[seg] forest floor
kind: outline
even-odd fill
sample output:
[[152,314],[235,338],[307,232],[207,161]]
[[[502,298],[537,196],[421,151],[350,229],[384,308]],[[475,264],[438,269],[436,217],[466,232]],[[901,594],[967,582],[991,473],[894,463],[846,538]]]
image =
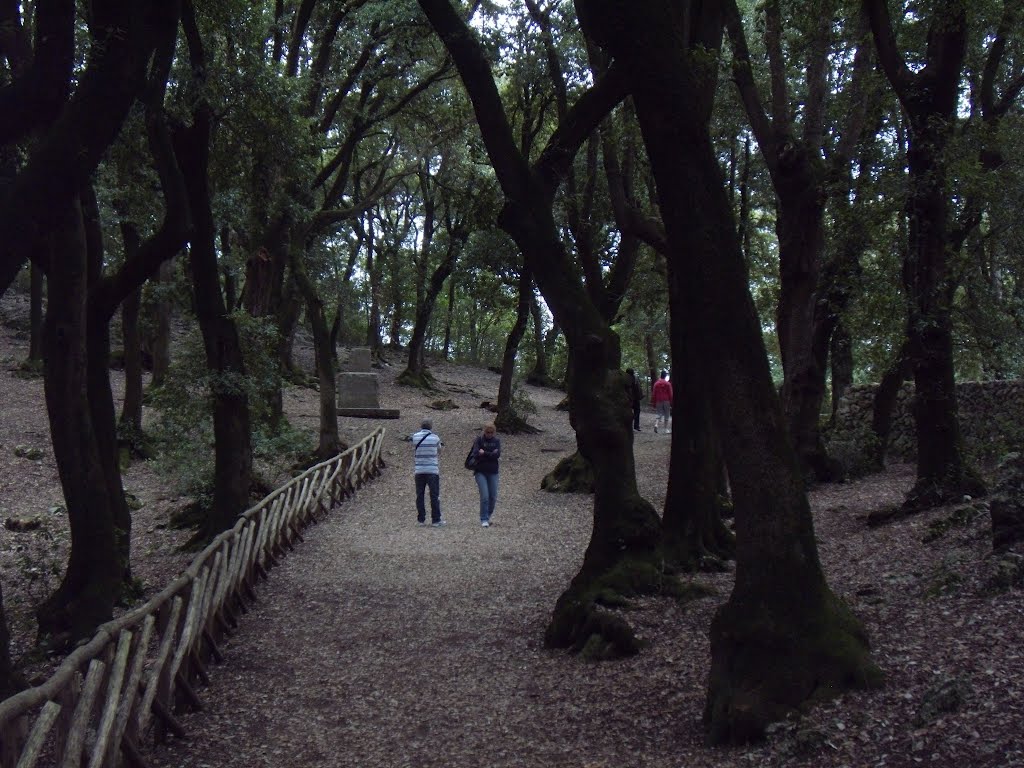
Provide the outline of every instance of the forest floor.
[[[646,643],[636,657],[598,664],[542,647],[543,630],[555,601],[581,564],[591,527],[591,497],[541,492],[541,477],[575,446],[559,392],[525,387],[538,412],[529,419],[541,433],[503,437],[501,484],[493,528],[479,527],[475,483],[461,465],[466,449],[488,415],[479,402],[496,398],[498,376],[489,371],[444,363],[432,364],[439,391],[427,393],[394,385],[404,359],[398,354],[379,373],[382,405],[402,409],[398,421],[340,419],[343,436],[351,443],[380,424],[386,427],[384,473],[305,534],[306,540],[259,586],[259,599],[224,646],[226,662],[213,668],[211,686],[200,691],[206,711],[183,716],[189,738],[158,747],[147,756],[152,766],[349,767],[700,768],[706,766],[954,766],[1000,768],[1024,765],[1024,609],[1020,589],[993,586],[1002,561],[991,554],[988,517],[979,504],[938,509],[879,528],[867,528],[864,517],[874,509],[897,503],[913,481],[913,467],[898,465],[877,476],[817,489],[810,494],[821,558],[829,583],[864,622],[887,685],[879,691],[849,693],[773,730],[764,744],[740,748],[704,747],[701,717],[709,664],[709,620],[731,590],[731,573],[696,576],[714,596],[684,605],[662,597],[639,600],[626,614]],[[14,375],[27,352],[24,302],[14,294],[0,300],[0,522],[38,520],[39,526],[23,532],[0,528],[0,582],[13,634],[12,651],[29,675],[42,675],[55,662],[33,651],[32,607],[57,584],[67,553],[66,517],[49,441],[41,381]],[[140,502],[132,527],[133,570],[149,596],[160,590],[189,560],[179,547],[188,534],[168,527],[168,515],[190,500],[150,463],[137,463],[125,474],[125,486]],[[447,527],[416,526],[409,435],[428,417],[444,441],[441,495]],[[639,490],[659,509],[664,501],[671,436],[652,433],[653,413],[646,410],[634,444]],[[317,423],[317,393],[289,387],[285,405],[290,422],[313,433]],[[447,399],[457,406],[449,411],[431,407]]]

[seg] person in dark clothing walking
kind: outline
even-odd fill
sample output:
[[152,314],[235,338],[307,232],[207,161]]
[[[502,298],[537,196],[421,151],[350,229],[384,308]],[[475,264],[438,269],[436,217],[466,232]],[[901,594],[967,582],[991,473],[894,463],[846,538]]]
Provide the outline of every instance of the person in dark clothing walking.
[[474,471],[474,477],[478,486],[480,497],[480,519],[482,527],[490,527],[490,521],[494,511],[499,485],[499,461],[501,453],[501,444],[496,435],[496,429],[494,423],[489,423],[484,426],[482,435],[474,441],[474,446],[477,456],[477,461]]
[[643,393],[638,380],[632,368],[627,368],[626,372],[629,378],[627,386],[632,405],[634,431],[641,431],[640,422],[641,402],[643,398]]

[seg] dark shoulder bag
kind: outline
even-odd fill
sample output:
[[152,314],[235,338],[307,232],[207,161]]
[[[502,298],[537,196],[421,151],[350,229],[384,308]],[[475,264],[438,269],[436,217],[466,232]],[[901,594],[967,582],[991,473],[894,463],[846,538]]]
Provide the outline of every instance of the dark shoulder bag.
[[475,471],[477,464],[478,457],[477,450],[477,442],[475,439],[465,459],[464,465],[467,470]]

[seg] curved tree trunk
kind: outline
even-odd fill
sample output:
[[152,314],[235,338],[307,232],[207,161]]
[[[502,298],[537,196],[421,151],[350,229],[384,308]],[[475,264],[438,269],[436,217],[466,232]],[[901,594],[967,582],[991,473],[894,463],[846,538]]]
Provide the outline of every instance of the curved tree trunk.
[[98,459],[106,482],[108,499],[113,515],[118,564],[124,584],[130,579],[130,537],[132,524],[131,515],[124,493],[120,467],[116,423],[116,413],[110,381],[110,321],[116,307],[106,306],[97,285],[103,276],[104,256],[102,233],[98,203],[93,188],[87,185],[83,190],[82,206],[87,248],[87,264],[90,292],[87,298],[86,315],[87,391],[92,425],[98,451]]
[[[446,280],[450,280],[458,254],[464,242],[464,237],[459,230],[450,231],[446,252],[435,269],[427,276],[431,247],[433,243],[435,206],[432,194],[428,194],[426,199],[420,253],[416,266],[418,275],[414,325],[410,341],[406,369],[398,378],[399,383],[428,388],[433,382],[425,363],[425,348],[427,333],[437,300],[444,286]],[[430,175],[422,172],[422,189],[429,190]],[[453,298],[450,287],[449,302]]]
[[880,471],[884,468],[895,408],[901,387],[912,373],[912,367],[904,344],[893,363],[884,374],[872,401],[872,419],[871,423],[873,443],[868,449],[872,452],[868,457],[870,467],[876,471]]
[[646,390],[649,394],[653,387],[653,383],[657,381],[660,377],[658,361],[655,351],[654,340],[653,334],[647,331],[644,335],[644,347],[649,379]]
[[419,0],[420,6],[450,52],[471,99],[489,157],[506,198],[498,223],[517,243],[572,352],[569,394],[579,450],[595,470],[594,529],[581,569],[557,603],[544,639],[549,646],[582,648],[597,657],[635,652],[638,642],[622,616],[603,610],[600,602],[618,600],[635,592],[656,590],[664,583],[657,552],[661,529],[656,512],[637,492],[632,445],[632,412],[624,373],[618,370],[621,357],[619,341],[577,277],[552,213],[554,191],[583,140],[625,95],[619,78],[602,78],[568,114],[533,167],[516,144],[487,59],[479,42],[447,0]]
[[115,517],[89,405],[86,304],[88,285],[86,243],[81,204],[77,201],[66,210],[60,228],[53,232],[47,311],[44,329],[44,387],[52,441],[71,529],[71,549],[67,568],[58,589],[36,608],[40,637],[49,637],[52,645],[61,646],[90,635],[96,626],[110,619],[120,588],[123,571],[118,552]]
[[292,276],[306,302],[307,314],[312,331],[319,388],[319,438],[316,456],[322,460],[333,457],[347,448],[340,439],[338,428],[336,371],[331,329],[327,324],[323,302],[315,287],[309,279],[297,250],[292,259]]
[[379,259],[371,225],[367,227],[369,234],[367,245],[366,268],[369,281],[369,287],[370,301],[367,322],[367,344],[374,360],[380,360],[383,355],[383,344],[381,334],[381,279]]
[[[821,696],[877,681],[879,673],[870,660],[863,628],[827,586],[818,558],[809,506],[772,380],[725,186],[708,130],[715,80],[715,59],[702,51],[720,46],[723,21],[721,6],[660,1],[624,9],[602,0],[577,0],[584,27],[631,72],[635,104],[655,180],[670,249],[669,266],[683,277],[685,322],[692,329],[716,328],[715,336],[694,332],[695,346],[710,393],[732,487],[737,535],[736,584],[728,602],[717,611],[711,630],[712,661],[705,720],[711,742],[743,741],[763,735],[765,726]],[[676,32],[689,29],[691,37],[681,47]],[[699,56],[687,54],[690,47],[703,49]]]

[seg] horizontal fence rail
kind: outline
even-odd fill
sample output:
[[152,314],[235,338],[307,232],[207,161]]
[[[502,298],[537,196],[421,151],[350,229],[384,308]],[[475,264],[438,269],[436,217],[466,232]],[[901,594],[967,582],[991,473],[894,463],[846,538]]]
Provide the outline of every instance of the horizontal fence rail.
[[209,681],[206,664],[223,660],[217,642],[237,625],[238,615],[255,596],[254,585],[301,536],[301,531],[381,471],[384,428],[380,427],[352,448],[301,473],[242,514],[234,527],[215,538],[174,582],[139,608],[100,627],[90,641],[74,650],[46,682],[0,702],[0,768],[30,768],[44,766],[103,768],[125,764],[145,766],[140,747],[146,733],[161,741],[169,732],[182,737],[186,732],[174,713],[184,708],[203,708],[193,683]]

